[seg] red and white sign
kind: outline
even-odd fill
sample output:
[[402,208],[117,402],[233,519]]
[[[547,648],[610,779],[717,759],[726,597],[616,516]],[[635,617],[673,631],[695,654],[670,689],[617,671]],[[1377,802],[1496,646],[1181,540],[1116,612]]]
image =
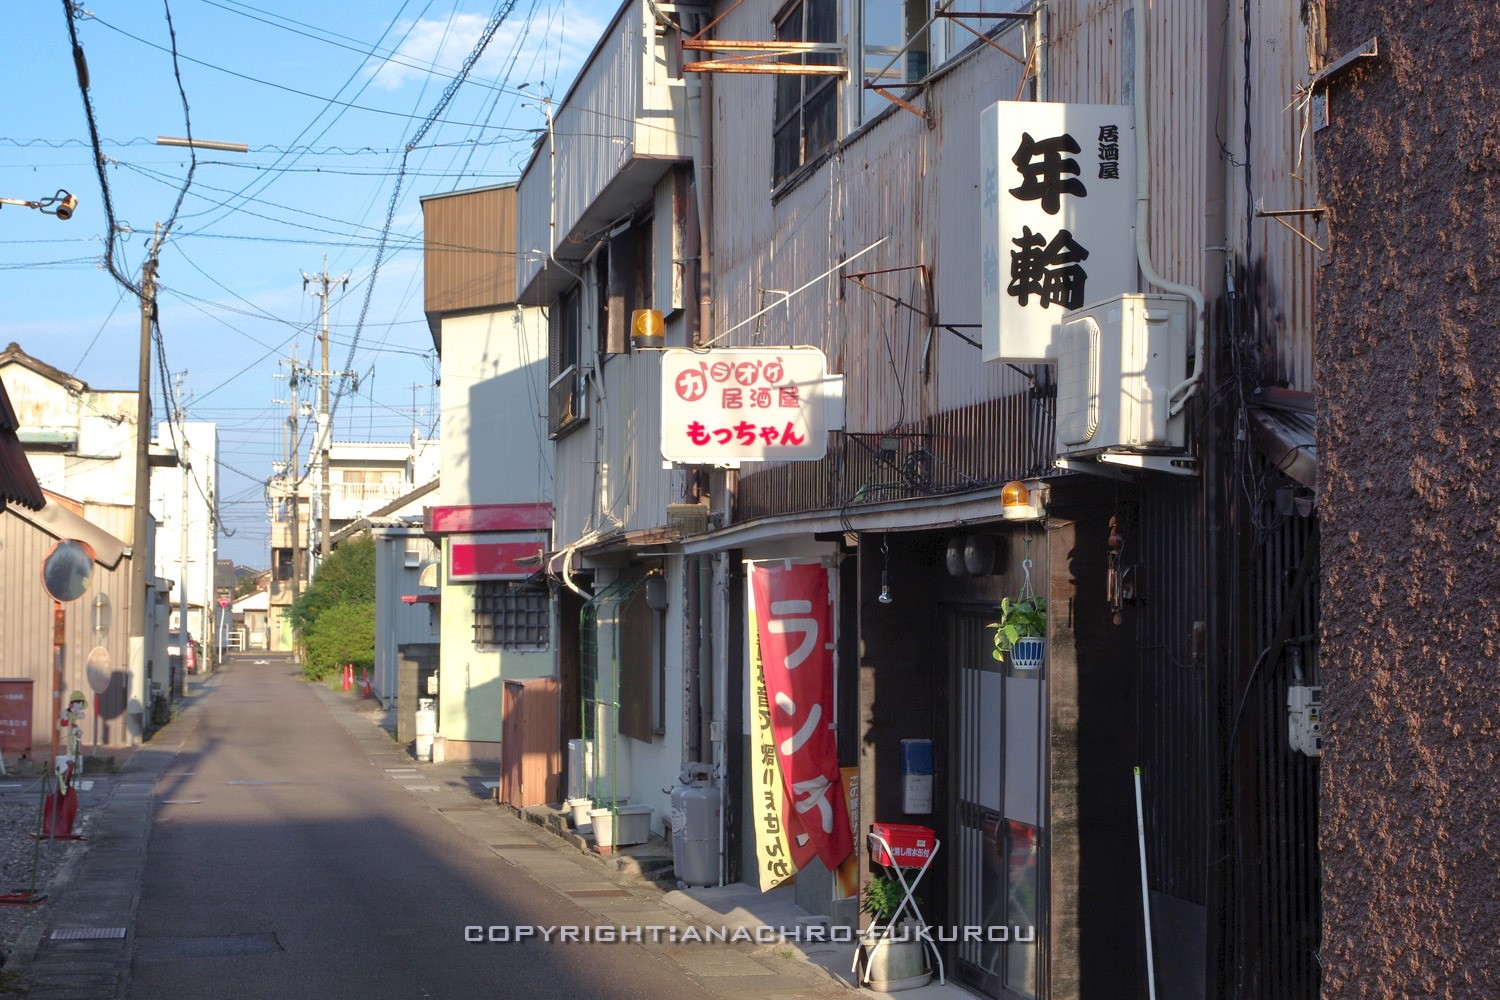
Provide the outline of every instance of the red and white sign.
[[817,460],[825,456],[830,422],[830,400],[840,398],[841,378],[828,376],[826,358],[820,350],[808,348],[749,348],[700,351],[673,349],[662,352],[662,380],[661,451],[665,460],[687,464],[739,463],[744,461]]
[[227,597],[220,597],[218,603],[221,608],[225,608],[229,606],[230,602]]
[[753,565],[751,574],[758,638],[777,760],[785,792],[782,821],[794,859],[814,853],[833,871],[854,847],[838,762],[834,722],[834,640],[829,573],[821,564],[770,563]]

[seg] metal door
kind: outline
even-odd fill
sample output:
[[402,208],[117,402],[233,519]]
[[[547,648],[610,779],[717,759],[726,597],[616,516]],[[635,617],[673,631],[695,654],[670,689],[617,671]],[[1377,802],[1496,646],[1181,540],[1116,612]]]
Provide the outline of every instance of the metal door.
[[1027,998],[1039,996],[1044,881],[1041,860],[1043,802],[1042,755],[1045,670],[1019,671],[994,659],[992,634],[986,627],[997,617],[993,609],[956,609],[950,613],[950,658],[956,678],[949,760],[956,762],[954,818],[955,972],[962,982],[990,997]]

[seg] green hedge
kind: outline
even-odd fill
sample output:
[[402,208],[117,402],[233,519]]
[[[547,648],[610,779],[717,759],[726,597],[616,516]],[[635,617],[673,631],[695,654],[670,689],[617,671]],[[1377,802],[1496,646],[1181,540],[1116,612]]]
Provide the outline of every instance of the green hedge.
[[303,636],[306,649],[303,672],[309,680],[322,680],[339,670],[345,664],[353,664],[357,677],[362,669],[374,669],[375,607],[374,601],[339,604],[323,609],[313,624],[306,629]]

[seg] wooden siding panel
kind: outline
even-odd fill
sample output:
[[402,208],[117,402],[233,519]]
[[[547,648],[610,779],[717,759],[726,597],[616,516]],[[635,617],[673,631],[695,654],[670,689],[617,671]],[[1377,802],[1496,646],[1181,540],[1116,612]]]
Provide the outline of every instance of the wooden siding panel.
[[431,314],[492,307],[515,301],[516,195],[515,187],[502,187],[423,199],[425,311]]

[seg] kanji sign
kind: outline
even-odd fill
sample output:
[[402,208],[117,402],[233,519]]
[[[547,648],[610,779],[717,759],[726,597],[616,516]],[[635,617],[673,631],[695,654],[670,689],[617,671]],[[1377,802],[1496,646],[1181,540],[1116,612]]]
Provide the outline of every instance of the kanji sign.
[[752,348],[705,351],[674,349],[662,352],[662,387],[661,450],[665,460],[690,464],[711,464],[750,461],[822,459],[827,449],[829,380],[824,353],[808,348]]
[[1134,243],[1135,180],[1133,116],[1128,106],[998,102],[983,111],[981,123],[981,269],[984,359],[1018,363],[1056,358],[1055,334],[1067,311],[1135,290],[1136,262]]

